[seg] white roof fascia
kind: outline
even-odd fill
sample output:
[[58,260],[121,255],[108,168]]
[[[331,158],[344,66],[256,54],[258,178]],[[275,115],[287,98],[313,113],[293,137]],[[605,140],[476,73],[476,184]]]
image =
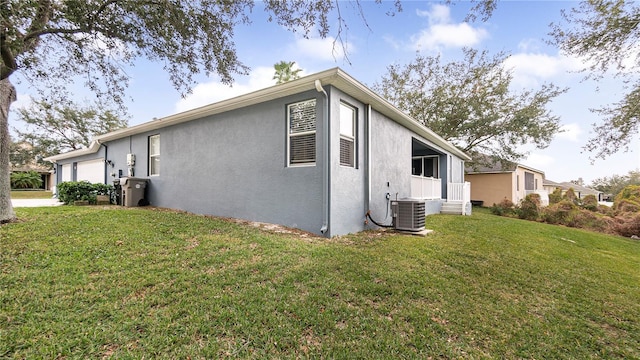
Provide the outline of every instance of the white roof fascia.
[[[218,102],[130,127],[95,137],[94,141],[97,145],[93,152],[97,151],[100,143],[114,140],[166,127],[249,106],[291,95],[310,90],[315,90],[315,80],[320,80],[323,85],[333,85],[342,91],[365,103],[369,103],[374,109],[410,130],[466,161],[471,161],[470,157],[462,151],[414,119],[405,114],[383,98],[373,92],[364,85],[337,67],[322,72],[309,75],[301,78]],[[82,149],[50,157],[44,160],[54,161],[91,153]]]
[[85,155],[92,154],[96,153],[100,147],[100,141],[93,140],[89,147],[82,149],[74,150],[66,153],[54,155],[49,157],[43,158],[43,160],[56,163],[59,160]]
[[543,178],[545,174],[544,171],[539,170],[525,165],[519,164],[517,164],[517,167],[520,167],[524,169],[539,173],[543,175]]

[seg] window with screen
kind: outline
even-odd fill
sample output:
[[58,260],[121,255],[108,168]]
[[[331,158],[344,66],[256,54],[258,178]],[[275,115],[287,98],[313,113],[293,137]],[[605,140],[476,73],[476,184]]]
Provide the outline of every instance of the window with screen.
[[316,158],[316,100],[313,99],[305,101],[287,105],[288,139],[288,163],[290,166],[301,165],[311,165],[315,164]]

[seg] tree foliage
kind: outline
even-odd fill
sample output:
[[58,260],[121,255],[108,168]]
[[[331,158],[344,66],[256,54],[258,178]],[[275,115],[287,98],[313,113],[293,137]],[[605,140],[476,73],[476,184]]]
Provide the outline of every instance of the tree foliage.
[[628,174],[624,175],[619,175],[615,174],[607,177],[598,178],[592,181],[591,187],[606,194],[610,194],[614,197],[619,193],[626,187],[632,185],[640,186],[640,169],[636,169],[628,172]]
[[[138,58],[145,58],[162,63],[174,86],[183,94],[188,93],[194,84],[195,74],[217,75],[223,83],[231,83],[234,75],[247,73],[249,69],[238,59],[233,37],[236,27],[250,22],[248,15],[254,8],[254,0],[218,1],[214,0],[14,0],[0,0],[0,132],[0,223],[12,220],[15,216],[10,202],[8,116],[11,103],[17,99],[15,89],[10,80],[16,72],[36,89],[61,93],[70,83],[80,80],[101,99],[110,99],[119,104],[123,102],[124,90],[128,84],[126,68]],[[299,33],[308,38],[313,31],[323,38],[328,35],[332,26],[337,29],[336,40],[347,26],[339,13],[331,11],[340,5],[337,0],[268,0],[261,3],[268,19],[290,31]],[[401,5],[397,1],[391,6],[400,11]],[[328,15],[337,13],[337,22]]]
[[19,189],[32,189],[39,188],[42,184],[42,179],[41,175],[37,172],[33,171],[27,172],[11,172],[10,179],[12,188]]
[[275,73],[272,79],[276,80],[276,84],[280,84],[296,79],[300,78],[299,73],[303,70],[298,68],[294,70],[295,61],[289,62],[283,61],[274,64]]
[[70,102],[56,102],[53,106],[44,100],[37,100],[32,103],[30,107],[17,109],[18,120],[24,122],[26,126],[26,130],[14,129],[18,135],[21,142],[31,144],[32,148],[28,149],[31,156],[31,163],[39,159],[60,153],[83,148],[89,146],[92,138],[128,126],[127,121],[118,115],[112,110],[107,109],[100,105],[94,105],[86,107]]
[[490,57],[486,51],[481,52],[471,49],[464,49],[464,60],[447,63],[442,62],[440,56],[426,56],[418,55],[414,61],[406,65],[392,65],[387,68],[387,73],[373,88],[401,109],[445,139],[450,141],[463,150],[473,155],[485,154],[492,158],[516,161],[525,155],[520,148],[523,144],[534,144],[539,148],[545,148],[559,130],[559,118],[551,113],[546,107],[553,99],[565,91],[551,84],[545,84],[538,90],[524,90],[518,93],[510,89],[513,74],[502,65],[508,56],[503,53]]
[[552,41],[565,53],[583,59],[587,78],[600,79],[610,71],[626,82],[627,93],[616,103],[597,109],[591,109],[602,117],[602,121],[594,126],[594,134],[584,148],[588,151],[594,153],[596,158],[604,159],[621,149],[627,151],[634,135],[638,134],[640,127],[640,57],[637,52],[640,41],[640,3],[632,1],[588,0],[567,12],[562,13],[563,21],[552,25]]

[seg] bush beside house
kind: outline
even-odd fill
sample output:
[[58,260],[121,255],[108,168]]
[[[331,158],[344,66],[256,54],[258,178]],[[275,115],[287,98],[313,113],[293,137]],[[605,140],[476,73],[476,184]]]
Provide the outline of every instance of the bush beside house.
[[498,204],[494,204],[490,209],[493,214],[501,216],[517,217],[522,219],[579,228],[628,237],[640,237],[640,186],[629,186],[618,194],[612,208],[598,204],[597,200],[594,195],[589,195],[582,199],[577,198],[571,188],[559,200],[557,194],[551,194],[550,199],[550,205],[546,207],[541,207],[539,199],[536,194],[530,194],[518,204],[505,200]]
[[89,204],[96,204],[98,195],[108,196],[110,199],[114,189],[113,185],[103,184],[97,183],[93,184],[87,181],[80,181],[78,182],[63,182],[57,185],[57,191],[59,200],[66,204],[72,204],[78,201],[83,201]]

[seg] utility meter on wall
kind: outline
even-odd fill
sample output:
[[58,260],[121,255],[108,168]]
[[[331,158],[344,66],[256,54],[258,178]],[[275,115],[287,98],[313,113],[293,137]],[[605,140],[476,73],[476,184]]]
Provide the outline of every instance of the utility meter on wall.
[[127,154],[127,166],[134,166],[135,164],[135,155],[133,154]]

